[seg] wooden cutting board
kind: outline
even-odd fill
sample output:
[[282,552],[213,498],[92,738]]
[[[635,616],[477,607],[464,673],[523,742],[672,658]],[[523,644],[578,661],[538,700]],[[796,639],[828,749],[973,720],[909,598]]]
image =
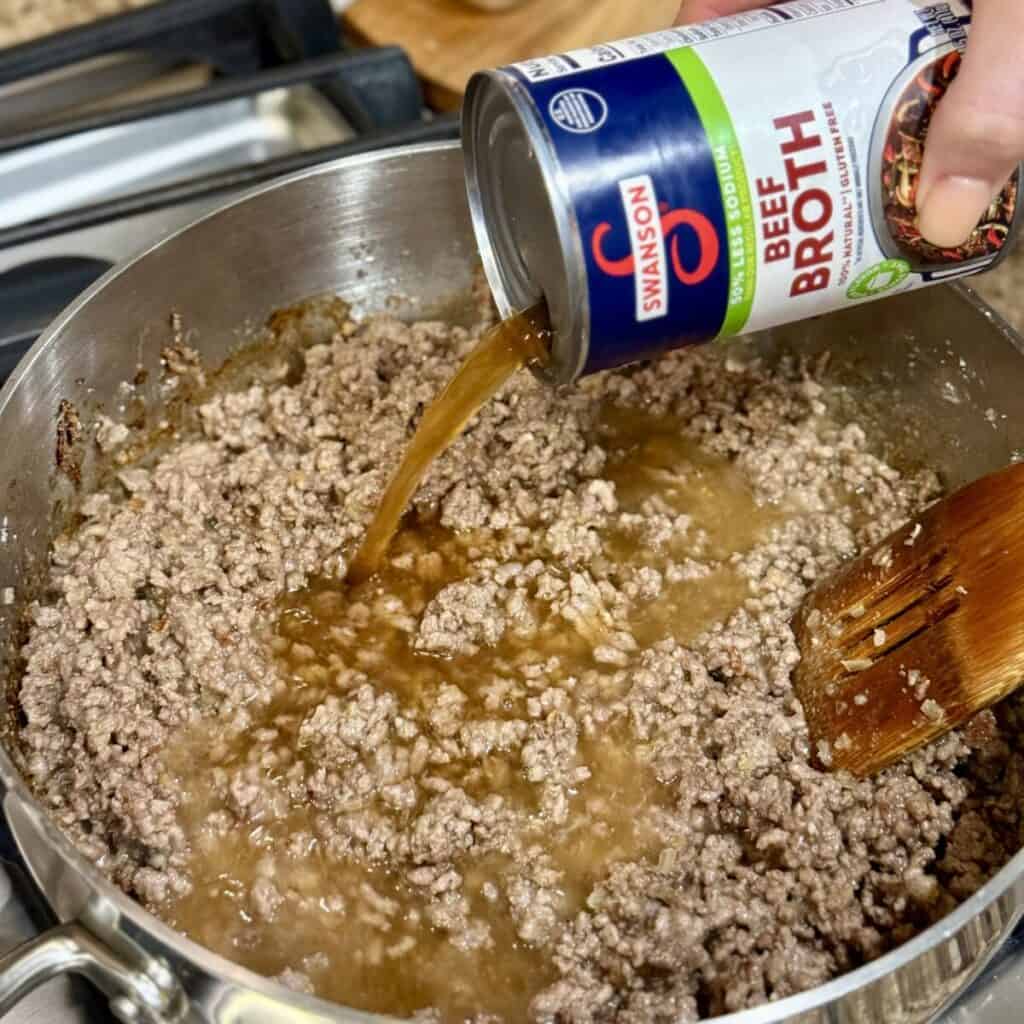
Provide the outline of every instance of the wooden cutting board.
[[482,13],[456,0],[357,0],[343,14],[350,33],[359,41],[372,45],[397,44],[406,50],[424,83],[429,104],[439,110],[457,109],[467,80],[476,69],[495,67],[529,57],[546,55],[651,31],[671,24],[680,0],[647,0],[643,4],[627,0],[534,0],[506,13]]

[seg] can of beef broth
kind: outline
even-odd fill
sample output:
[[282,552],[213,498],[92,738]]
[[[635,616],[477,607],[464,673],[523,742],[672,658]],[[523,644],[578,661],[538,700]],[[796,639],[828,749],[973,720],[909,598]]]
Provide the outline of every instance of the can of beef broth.
[[693,27],[679,28],[478,73],[469,84],[463,109],[463,139],[470,207],[487,277],[503,316],[546,298],[555,335],[549,374],[560,383],[689,344],[746,333],[986,269],[1007,252],[1016,219],[1018,171],[963,247],[937,250],[917,233],[915,199],[924,143],[932,113],[958,69],[970,30],[971,2],[927,3],[910,0],[799,0]]

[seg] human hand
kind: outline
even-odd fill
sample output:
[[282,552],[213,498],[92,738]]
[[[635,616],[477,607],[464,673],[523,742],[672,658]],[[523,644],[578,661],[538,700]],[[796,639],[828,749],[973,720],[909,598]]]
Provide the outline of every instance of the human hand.
[[[930,125],[916,197],[919,229],[928,242],[943,248],[955,248],[967,239],[994,198],[1000,193],[1016,167],[1024,158],[1024,62],[1024,4],[1017,0],[976,0],[967,52],[957,77],[939,104]],[[684,0],[676,24],[700,22],[767,5],[763,0]]]

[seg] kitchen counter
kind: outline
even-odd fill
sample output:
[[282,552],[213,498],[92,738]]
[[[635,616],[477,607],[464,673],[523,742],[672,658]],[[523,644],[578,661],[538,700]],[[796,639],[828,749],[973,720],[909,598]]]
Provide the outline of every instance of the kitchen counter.
[[0,47],[11,46],[108,16],[146,5],[154,0],[0,0]]
[[[0,47],[12,46],[104,17],[121,13],[153,3],[156,0],[0,0]],[[332,6],[339,15],[355,0],[330,0]]]

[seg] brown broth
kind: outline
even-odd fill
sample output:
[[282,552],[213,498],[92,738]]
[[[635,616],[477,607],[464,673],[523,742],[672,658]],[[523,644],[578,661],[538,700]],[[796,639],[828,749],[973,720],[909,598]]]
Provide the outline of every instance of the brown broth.
[[[426,920],[421,897],[392,870],[335,857],[312,837],[302,856],[288,855],[288,844],[315,833],[313,808],[300,808],[224,839],[209,839],[203,821],[220,806],[211,794],[211,771],[251,762],[259,755],[252,738],[259,729],[276,728],[279,759],[265,770],[285,774],[292,762],[310,757],[297,743],[298,726],[309,711],[338,688],[338,670],[359,668],[388,686],[406,709],[415,709],[443,683],[457,685],[466,696],[465,718],[526,719],[526,688],[517,668],[558,658],[556,682],[601,670],[599,686],[627,691],[629,684],[593,658],[601,630],[585,637],[548,617],[528,640],[508,632],[495,646],[445,659],[417,653],[410,642],[409,625],[443,587],[470,574],[469,547],[487,554],[487,536],[459,537],[431,523],[410,521],[398,533],[375,575],[342,588],[326,579],[284,599],[271,645],[284,683],[271,707],[256,711],[253,725],[226,738],[206,723],[185,736],[167,762],[186,790],[185,828],[192,848],[193,892],[166,908],[173,925],[226,957],[271,976],[291,966],[304,970],[320,995],[357,1008],[405,1016],[424,1006],[438,1006],[446,1020],[459,1020],[485,1009],[510,1021],[527,1019],[530,998],[552,981],[549,949],[533,947],[519,938],[505,900],[484,898],[516,866],[500,855],[466,856],[458,865],[474,914],[488,925],[494,943],[486,948],[464,951]],[[709,577],[667,585],[658,598],[637,608],[632,625],[641,646],[669,636],[688,642],[739,607],[748,593],[747,581],[729,564],[728,555],[750,549],[785,517],[780,509],[759,507],[733,464],[699,450],[671,419],[607,408],[599,432],[623,512],[636,511],[652,500],[693,518],[689,532],[670,549],[651,548],[634,534],[610,531],[605,547],[621,565],[661,567],[687,556],[687,545],[702,543],[717,566]],[[458,761],[431,770],[476,798],[495,792],[524,813],[523,840],[561,872],[559,920],[568,923],[615,861],[658,860],[665,847],[658,819],[673,798],[636,750],[626,728],[621,725],[581,735],[576,762],[591,774],[572,791],[567,821],[553,825],[541,812],[540,786],[528,780],[514,752]],[[245,895],[262,872],[272,871],[278,888],[300,893],[285,918],[266,923],[256,919]],[[395,910],[383,932],[374,905],[382,896]],[[493,682],[509,680],[504,694]],[[398,598],[403,613],[389,612]]]
[[432,464],[464,430],[469,421],[500,389],[515,372],[530,363],[546,361],[550,334],[546,306],[540,304],[499,323],[485,334],[448,384],[427,409],[386,490],[359,549],[348,570],[348,579],[355,583],[366,580],[378,570],[409,502]]

